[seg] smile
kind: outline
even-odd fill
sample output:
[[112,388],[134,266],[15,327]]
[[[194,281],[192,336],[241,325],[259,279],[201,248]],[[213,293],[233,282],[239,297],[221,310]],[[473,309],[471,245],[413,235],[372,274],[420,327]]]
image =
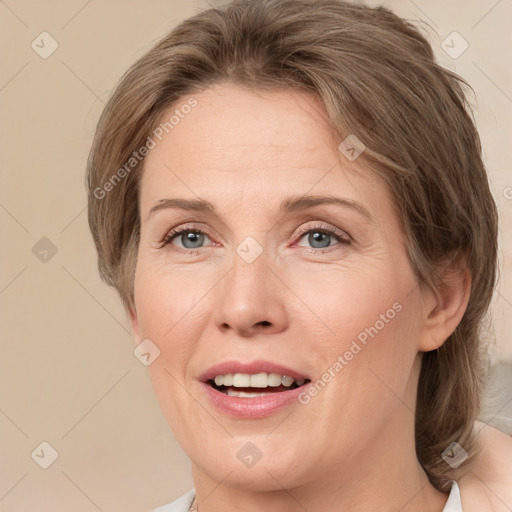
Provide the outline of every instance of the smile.
[[[252,398],[265,396],[270,393],[274,393],[286,391],[302,386],[306,382],[306,378],[296,378],[286,375],[281,375],[277,373],[270,373],[262,372],[254,374],[238,373],[233,374],[217,375],[214,380],[209,380],[208,383],[217,390],[227,395],[237,397]],[[255,391],[259,389],[263,391]]]
[[202,392],[209,404],[222,413],[239,418],[250,419],[261,418],[275,413],[284,407],[298,402],[298,395],[312,382],[309,378],[301,373],[274,363],[259,361],[248,363],[242,363],[234,361],[229,361],[212,367],[199,377]]

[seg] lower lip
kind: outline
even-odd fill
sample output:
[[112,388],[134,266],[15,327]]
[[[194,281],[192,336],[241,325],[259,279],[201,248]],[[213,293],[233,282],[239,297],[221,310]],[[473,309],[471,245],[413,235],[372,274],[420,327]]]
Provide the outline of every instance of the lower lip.
[[285,407],[294,403],[300,404],[298,399],[299,395],[304,392],[310,383],[291,390],[279,392],[271,392],[264,396],[251,398],[245,397],[234,397],[223,393],[215,389],[207,383],[200,382],[200,387],[212,404],[223,413],[238,418],[243,418],[250,419],[267,417],[277,412]]

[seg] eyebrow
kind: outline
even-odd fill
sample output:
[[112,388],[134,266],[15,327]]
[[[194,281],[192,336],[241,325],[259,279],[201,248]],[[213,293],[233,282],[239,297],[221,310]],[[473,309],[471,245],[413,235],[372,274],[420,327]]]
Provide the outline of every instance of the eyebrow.
[[[360,204],[351,200],[334,196],[318,195],[308,195],[304,196],[294,196],[287,198],[281,203],[280,208],[281,213],[285,214],[304,210],[321,205],[337,204],[351,209],[365,217],[369,220],[373,221],[372,217],[368,210]],[[209,202],[202,199],[166,198],[156,202],[150,210],[148,215],[148,219],[158,211],[165,209],[180,209],[204,213],[215,213],[215,207]]]

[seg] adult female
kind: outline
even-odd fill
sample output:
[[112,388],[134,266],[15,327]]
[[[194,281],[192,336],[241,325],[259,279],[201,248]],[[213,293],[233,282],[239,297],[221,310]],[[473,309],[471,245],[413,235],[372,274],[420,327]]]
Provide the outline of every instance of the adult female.
[[103,278],[119,290],[137,339],[152,360],[149,371],[160,405],[178,441],[192,460],[195,489],[173,508],[186,510],[196,492],[200,512],[223,510],[360,510],[444,511],[461,509],[455,470],[467,470],[478,452],[473,425],[477,415],[483,368],[479,328],[490,301],[495,278],[497,216],[481,158],[479,139],[466,106],[460,78],[436,64],[430,46],[417,30],[384,8],[374,9],[333,0],[239,0],[221,10],[212,9],[183,22],[128,71],[102,114],[89,161],[89,218]]

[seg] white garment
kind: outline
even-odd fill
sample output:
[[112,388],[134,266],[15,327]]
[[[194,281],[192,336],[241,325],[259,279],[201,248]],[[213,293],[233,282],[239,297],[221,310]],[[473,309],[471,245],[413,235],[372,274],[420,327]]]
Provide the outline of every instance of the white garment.
[[[171,503],[157,508],[150,512],[187,512],[195,496],[195,489],[192,489]],[[460,491],[457,483],[453,481],[448,500],[442,512],[463,512],[460,495]]]
[[463,512],[460,494],[460,490],[458,485],[456,481],[453,481],[451,490],[449,496],[448,500],[442,512]]
[[195,495],[195,489],[192,489],[178,498],[171,503],[157,508],[149,512],[187,512],[194,499]]

